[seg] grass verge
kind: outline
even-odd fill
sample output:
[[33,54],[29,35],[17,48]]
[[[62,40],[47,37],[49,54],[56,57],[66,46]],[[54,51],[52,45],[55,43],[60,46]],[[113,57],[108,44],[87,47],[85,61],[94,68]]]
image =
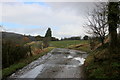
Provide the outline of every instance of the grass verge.
[[87,75],[87,79],[89,80],[98,79],[108,79],[112,80],[113,79],[118,79],[116,80],[120,79],[119,77],[120,71],[119,73],[120,69],[119,57],[114,58],[112,58],[110,59],[111,56],[114,57],[114,55],[118,55],[119,56],[119,54],[113,54],[115,53],[111,54],[109,53],[108,49],[107,45],[108,47],[108,44],[104,44],[106,45],[101,46],[95,50],[90,53],[88,57],[87,57],[84,66],[85,64],[85,71]]
[[43,48],[43,52],[37,55],[36,55],[29,57],[26,58],[21,60],[17,63],[14,64],[7,68],[4,68],[2,71],[2,77],[5,78],[15,72],[15,71],[20,69],[27,65],[33,61],[37,59],[47,53],[53,49],[55,48],[53,47],[49,47],[44,49]]

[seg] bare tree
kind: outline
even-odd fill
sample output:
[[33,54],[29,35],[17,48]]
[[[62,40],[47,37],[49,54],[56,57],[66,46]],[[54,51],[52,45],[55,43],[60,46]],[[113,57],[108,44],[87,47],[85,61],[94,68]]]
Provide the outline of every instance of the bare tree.
[[96,4],[96,8],[90,13],[88,13],[88,18],[87,16],[88,23],[85,24],[85,28],[86,26],[88,30],[87,29],[87,33],[92,34],[95,36],[96,36],[100,38],[102,44],[104,44],[104,40],[106,35],[108,31],[107,16],[107,3],[103,2],[105,3]]

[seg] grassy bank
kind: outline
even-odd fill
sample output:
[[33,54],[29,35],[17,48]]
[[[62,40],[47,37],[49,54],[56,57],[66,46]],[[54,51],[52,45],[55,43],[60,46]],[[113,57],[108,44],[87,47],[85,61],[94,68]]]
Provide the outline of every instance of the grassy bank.
[[91,51],[90,48],[89,42],[87,40],[86,42],[75,45],[71,45],[67,48],[77,50],[84,51],[88,53]]
[[119,79],[119,77],[120,71],[119,73],[120,68],[119,57],[120,55],[118,54],[110,54],[108,50],[108,44],[104,44],[106,45],[101,46],[95,50],[91,52],[90,53],[86,60],[84,66],[85,64],[85,70],[87,75],[87,79],[89,80],[98,79]]
[[55,47],[49,47],[42,50],[44,51],[39,54],[29,57],[26,58],[21,60],[18,62],[14,64],[9,67],[5,68],[2,70],[2,74],[3,78],[4,78],[10,75],[16,71],[17,70],[22,68],[30,63],[35,60],[47,53],[53,49]]

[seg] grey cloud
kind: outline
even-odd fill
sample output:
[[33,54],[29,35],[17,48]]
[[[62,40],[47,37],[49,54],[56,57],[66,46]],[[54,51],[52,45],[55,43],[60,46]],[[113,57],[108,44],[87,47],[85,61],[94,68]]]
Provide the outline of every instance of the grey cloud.
[[[11,22],[16,24],[20,24],[30,26],[36,25],[34,26],[44,26],[42,32],[40,28],[32,29],[28,29],[26,32],[25,28],[23,29],[18,28],[14,29],[13,30],[24,33],[28,33],[33,34],[36,32],[36,33],[43,34],[44,30],[48,27],[54,28],[52,27],[55,26],[57,27],[57,29],[53,29],[54,33],[53,32],[54,36],[62,37],[62,36],[66,37],[65,36],[79,35],[83,35],[85,34],[82,27],[85,20],[85,14],[88,9],[88,8],[93,9],[93,3],[79,2],[78,3],[74,2],[56,2],[49,2],[45,3],[49,6],[45,7],[47,6],[43,6],[36,4],[32,4],[26,5],[22,3],[12,5],[6,4],[3,5],[3,21],[6,22]],[[40,33],[38,32],[41,31]]]
[[89,9],[91,11],[95,6],[94,7],[95,2],[48,2],[50,3],[46,3],[54,9],[54,10],[59,11],[57,10],[62,10],[71,11],[72,13],[72,11],[78,15],[81,15],[79,16],[83,15],[84,16]]

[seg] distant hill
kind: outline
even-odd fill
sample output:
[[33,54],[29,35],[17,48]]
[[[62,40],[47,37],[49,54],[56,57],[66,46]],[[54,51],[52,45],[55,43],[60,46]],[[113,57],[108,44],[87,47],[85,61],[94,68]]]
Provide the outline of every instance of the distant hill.
[[[34,36],[29,36],[16,33],[10,32],[2,32],[2,39],[12,40],[16,41],[17,40],[23,40],[24,37],[28,37],[31,41],[34,41],[35,40]],[[1,33],[1,32],[0,31],[0,33]]]
[[2,32],[2,38],[6,39],[7,38],[15,38],[19,39],[23,38],[23,35],[15,33],[9,32]]

